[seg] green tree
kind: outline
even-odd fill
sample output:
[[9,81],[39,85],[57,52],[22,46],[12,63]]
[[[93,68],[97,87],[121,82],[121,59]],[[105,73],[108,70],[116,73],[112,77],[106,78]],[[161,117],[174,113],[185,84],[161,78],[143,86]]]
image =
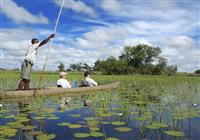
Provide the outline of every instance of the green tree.
[[70,64],[70,69],[73,69],[71,70],[76,71],[77,69],[77,65],[75,64]]
[[64,65],[63,63],[60,63],[58,66],[59,71],[64,71],[65,66]]
[[140,44],[136,46],[126,46],[123,51],[121,56],[119,56],[119,59],[123,59],[127,61],[129,65],[134,67],[137,68],[138,68],[144,65],[151,64],[159,55],[161,51],[159,47],[157,47],[155,48],[144,44]]
[[197,69],[195,72],[195,74],[200,74],[200,69]]
[[87,71],[89,71],[91,68],[88,64],[84,63],[82,67],[84,69]]

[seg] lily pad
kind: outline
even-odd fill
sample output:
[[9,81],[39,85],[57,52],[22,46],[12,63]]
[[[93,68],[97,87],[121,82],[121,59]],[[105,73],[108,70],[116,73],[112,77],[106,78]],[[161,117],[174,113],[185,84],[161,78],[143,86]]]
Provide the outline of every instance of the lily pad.
[[48,120],[55,120],[60,118],[56,116],[50,116],[52,117],[47,117]]
[[169,126],[166,124],[155,122],[146,126],[148,129],[154,129],[165,128]]
[[42,117],[39,116],[37,117],[32,118],[35,120],[42,120],[46,118],[42,116],[40,116]]
[[97,127],[90,127],[89,129],[92,131],[99,131],[101,129]]
[[120,132],[128,132],[132,130],[132,128],[126,127],[117,127],[114,129]]
[[17,129],[10,128],[7,126],[0,126],[0,131],[1,133],[0,134],[5,137],[12,137],[16,135]]
[[109,137],[104,140],[120,140],[117,138],[113,137]]
[[69,116],[76,118],[76,117],[80,117],[80,114],[72,114]]
[[8,125],[13,128],[21,128],[25,126],[20,122],[9,122],[5,124]]
[[75,133],[74,136],[76,138],[86,138],[90,136],[90,134],[88,133]]
[[165,131],[164,130],[165,134],[172,136],[180,137],[184,136],[184,132],[180,131]]
[[66,122],[62,122],[56,125],[63,126],[68,126],[72,124],[67,122]]
[[126,123],[124,122],[117,121],[113,122],[110,124],[118,126],[119,125],[124,125]]
[[100,117],[110,117],[114,114],[110,113],[106,113],[108,114],[100,114]]
[[104,134],[100,132],[92,132],[91,131],[90,136],[95,137],[102,137]]
[[83,127],[79,124],[71,124],[67,127],[72,128],[80,128]]
[[109,122],[101,122],[101,124],[109,124]]
[[54,134],[41,134],[37,136],[37,139],[40,140],[50,140],[55,138],[57,136]]
[[84,120],[89,121],[94,121],[96,119],[93,117],[85,117]]
[[31,130],[37,127],[37,126],[32,125],[28,125],[21,128],[23,130]]

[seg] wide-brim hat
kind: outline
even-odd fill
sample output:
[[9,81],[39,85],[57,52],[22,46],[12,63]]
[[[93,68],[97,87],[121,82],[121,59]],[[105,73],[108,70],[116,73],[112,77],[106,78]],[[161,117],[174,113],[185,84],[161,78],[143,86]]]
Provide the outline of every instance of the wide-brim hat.
[[67,73],[63,71],[59,73],[59,76],[63,77],[64,76],[68,74],[69,73]]

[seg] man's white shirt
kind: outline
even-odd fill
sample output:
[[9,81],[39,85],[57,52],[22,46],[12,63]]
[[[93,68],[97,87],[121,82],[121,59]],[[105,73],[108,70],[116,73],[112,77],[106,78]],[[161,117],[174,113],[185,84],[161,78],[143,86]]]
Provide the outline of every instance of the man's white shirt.
[[28,45],[25,56],[25,60],[26,60],[32,63],[33,65],[35,63],[37,51],[38,48],[40,43],[34,43],[36,44],[32,44]]
[[88,77],[86,77],[85,80],[89,86],[97,86],[98,85],[97,82],[96,82],[92,79]]
[[71,86],[67,80],[65,79],[60,79],[58,80],[57,81],[57,85],[61,86],[63,88],[71,88]]

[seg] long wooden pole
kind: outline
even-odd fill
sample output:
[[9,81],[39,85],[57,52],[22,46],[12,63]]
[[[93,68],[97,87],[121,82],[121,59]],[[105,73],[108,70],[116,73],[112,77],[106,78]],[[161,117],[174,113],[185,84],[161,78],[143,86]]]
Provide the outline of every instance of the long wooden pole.
[[[47,62],[49,56],[50,50],[52,47],[52,43],[53,45],[54,38],[52,38],[50,42],[50,46],[49,46],[47,54],[45,60],[41,73],[38,85],[37,90],[39,88],[44,76],[44,73]],[[61,15],[65,0],[62,0],[61,8],[60,9],[56,22],[53,33],[55,34],[57,30],[57,28],[59,21]]]

